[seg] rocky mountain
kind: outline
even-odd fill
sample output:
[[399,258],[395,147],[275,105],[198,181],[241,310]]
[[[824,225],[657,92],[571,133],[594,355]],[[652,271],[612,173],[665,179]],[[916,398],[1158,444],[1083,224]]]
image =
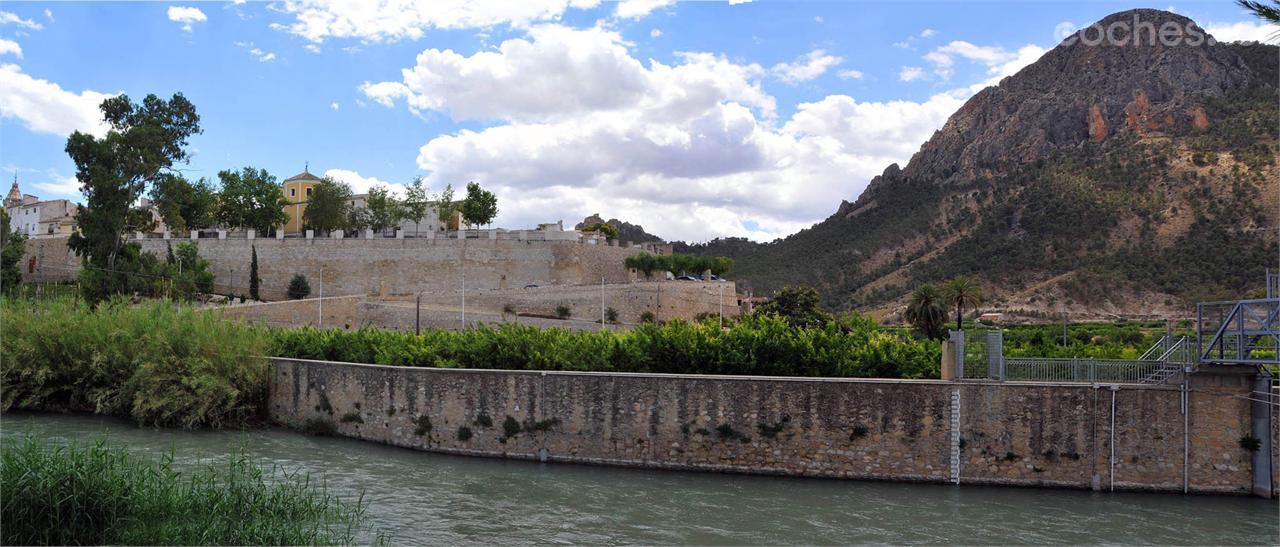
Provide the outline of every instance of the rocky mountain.
[[581,230],[590,225],[597,223],[606,223],[615,228],[619,232],[619,241],[640,243],[649,242],[664,242],[660,237],[647,233],[642,226],[625,222],[615,218],[606,221],[598,214],[594,214],[587,217],[575,226],[575,230]]
[[1097,26],[1120,24],[1182,29],[1183,40],[1167,41],[1141,33],[1124,43],[1099,43],[1087,27],[1017,73],[973,96],[926,142],[905,167],[889,165],[854,202],[843,201],[831,218],[787,238],[762,245],[735,238],[677,247],[678,251],[723,255],[736,259],[734,276],[761,294],[790,283],[817,286],[831,309],[859,308],[892,315],[913,287],[962,275],[975,276],[986,286],[991,306],[1035,315],[1067,310],[1097,317],[1185,314],[1189,303],[1206,298],[1238,296],[1262,287],[1264,268],[1277,266],[1277,206],[1280,202],[1280,171],[1277,167],[1278,48],[1269,45],[1215,42],[1186,17],[1159,10],[1132,10],[1105,17]]

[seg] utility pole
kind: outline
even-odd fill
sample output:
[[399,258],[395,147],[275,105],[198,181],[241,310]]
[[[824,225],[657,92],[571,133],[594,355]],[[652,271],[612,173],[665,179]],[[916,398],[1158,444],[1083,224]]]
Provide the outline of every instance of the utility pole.
[[416,295],[415,314],[415,334],[420,335],[420,315],[421,295],[420,293]]
[[601,317],[601,330],[605,330],[606,326],[605,299],[605,278],[606,277],[602,276],[601,281],[601,305],[600,309]]
[[318,328],[323,328],[323,266],[321,266],[319,272],[319,283],[318,316]]
[[723,328],[723,291],[724,285],[722,283],[718,285],[719,289],[719,325],[722,330]]

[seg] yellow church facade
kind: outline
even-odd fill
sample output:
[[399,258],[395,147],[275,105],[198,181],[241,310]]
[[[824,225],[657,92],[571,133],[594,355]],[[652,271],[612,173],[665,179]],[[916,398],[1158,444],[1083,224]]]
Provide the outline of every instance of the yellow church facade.
[[282,182],[282,189],[285,200],[289,203],[284,207],[287,219],[282,229],[287,233],[299,233],[303,231],[303,215],[315,187],[321,183],[322,179],[312,174],[305,167],[303,172],[287,179]]

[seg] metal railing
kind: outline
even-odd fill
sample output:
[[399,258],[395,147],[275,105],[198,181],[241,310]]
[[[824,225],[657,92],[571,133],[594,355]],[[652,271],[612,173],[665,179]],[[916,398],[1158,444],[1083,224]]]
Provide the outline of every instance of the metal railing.
[[1180,371],[1180,367],[1169,367],[1165,362],[1156,360],[1141,361],[1131,360],[1080,358],[1017,358],[1005,357],[1004,362],[1004,379],[1016,381],[1050,381],[1096,383],[1163,383],[1167,378],[1162,375],[1171,368],[1174,373]]
[[952,336],[960,353],[957,357],[957,377],[965,379],[985,379],[990,380],[1104,383],[1162,384],[1181,380],[1185,371],[1195,366],[1194,338],[1164,335],[1137,360],[1089,358],[1011,357],[1003,356],[1003,332],[997,331],[964,333],[953,331]]
[[1219,302],[1205,302],[1197,304],[1197,351],[1198,361],[1204,363],[1262,365],[1280,365],[1280,297],[1259,299]]

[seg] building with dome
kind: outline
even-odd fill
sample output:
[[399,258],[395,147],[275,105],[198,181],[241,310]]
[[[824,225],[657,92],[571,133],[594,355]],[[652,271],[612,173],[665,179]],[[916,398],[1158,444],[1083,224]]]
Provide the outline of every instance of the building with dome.
[[299,233],[303,231],[303,215],[315,187],[321,183],[322,179],[309,172],[309,166],[304,166],[304,171],[287,179],[282,182],[283,195],[288,203],[285,207],[287,219],[282,228],[286,233]]

